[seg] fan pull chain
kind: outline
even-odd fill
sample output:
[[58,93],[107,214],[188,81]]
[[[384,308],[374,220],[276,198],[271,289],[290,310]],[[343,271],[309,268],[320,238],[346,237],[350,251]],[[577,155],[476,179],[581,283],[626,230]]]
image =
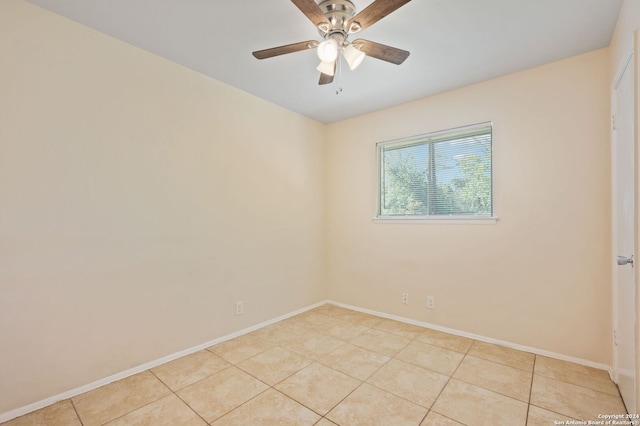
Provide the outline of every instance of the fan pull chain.
[[342,61],[341,63],[340,58],[339,56],[336,60],[338,61],[337,65],[338,71],[338,77],[337,81],[338,85],[338,88],[335,93],[337,95],[341,94],[343,90],[341,86],[342,66]]

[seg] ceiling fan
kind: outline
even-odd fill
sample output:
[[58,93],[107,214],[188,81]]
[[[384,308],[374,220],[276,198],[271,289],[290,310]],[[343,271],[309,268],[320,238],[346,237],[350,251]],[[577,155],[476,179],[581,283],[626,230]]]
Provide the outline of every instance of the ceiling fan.
[[309,49],[316,48],[321,62],[317,69],[321,72],[319,85],[328,84],[333,81],[338,61],[341,53],[345,60],[352,71],[368,56],[399,65],[409,56],[410,52],[359,38],[350,43],[347,39],[349,35],[360,31],[372,25],[399,8],[412,0],[375,0],[363,10],[357,14],[353,3],[349,0],[323,0],[318,4],[313,0],[291,0],[318,29],[323,41],[310,40],[252,52],[258,60]]

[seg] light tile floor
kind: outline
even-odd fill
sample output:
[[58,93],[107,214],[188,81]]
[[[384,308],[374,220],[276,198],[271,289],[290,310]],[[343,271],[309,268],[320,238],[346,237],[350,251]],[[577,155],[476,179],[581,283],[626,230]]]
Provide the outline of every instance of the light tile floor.
[[166,425],[320,425],[387,425],[391,426],[414,425],[555,425],[554,421],[598,420],[598,414],[617,414],[625,412],[618,390],[604,371],[498,346],[328,305],[315,309],[243,336],[236,338],[10,421],[2,426],[45,425],[83,426]]

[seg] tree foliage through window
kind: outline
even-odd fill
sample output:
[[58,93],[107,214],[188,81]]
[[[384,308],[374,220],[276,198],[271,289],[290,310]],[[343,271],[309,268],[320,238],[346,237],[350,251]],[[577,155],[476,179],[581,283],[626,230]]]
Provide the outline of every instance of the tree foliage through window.
[[470,127],[423,136],[406,141],[379,144],[380,163],[380,216],[417,215],[492,215],[491,124]]

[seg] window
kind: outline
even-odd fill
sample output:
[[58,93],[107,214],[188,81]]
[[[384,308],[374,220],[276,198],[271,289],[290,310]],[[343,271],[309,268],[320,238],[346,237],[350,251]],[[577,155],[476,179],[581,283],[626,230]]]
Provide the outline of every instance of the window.
[[476,217],[480,216],[489,217],[493,214],[492,201],[492,123],[484,123],[477,125],[469,126],[427,134],[401,140],[379,143],[377,147],[379,163],[379,200],[378,217],[384,218],[403,217]]

